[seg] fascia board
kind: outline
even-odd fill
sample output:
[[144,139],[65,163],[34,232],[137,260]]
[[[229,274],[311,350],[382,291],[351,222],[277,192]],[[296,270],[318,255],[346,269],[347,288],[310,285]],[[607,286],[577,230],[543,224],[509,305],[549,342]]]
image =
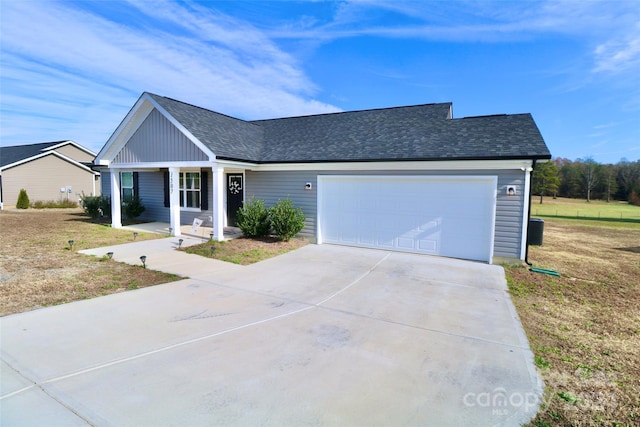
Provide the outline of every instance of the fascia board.
[[113,133],[107,142],[96,156],[95,161],[96,164],[108,166],[113,159],[148,116],[154,108],[151,97],[145,93],[137,101]]
[[96,153],[92,151],[85,147],[84,147],[72,140],[69,140],[62,142],[53,146],[45,148],[41,151],[52,151],[57,149],[66,145],[72,145],[77,148],[95,157]]
[[213,163],[206,161],[185,161],[183,162],[153,162],[131,163],[112,163],[108,165],[110,169],[128,169],[132,170],[153,169],[175,167],[181,168],[196,167],[209,167],[207,168],[213,167]]
[[92,170],[92,169],[80,163],[69,157],[54,151],[47,151],[40,154],[6,165],[0,169],[2,171],[10,169],[21,165],[30,162],[34,161],[47,156],[52,155],[57,157],[73,165],[89,172],[95,175],[99,175],[100,173]]
[[339,170],[352,171],[375,170],[484,170],[488,169],[505,170],[521,169],[530,167],[532,161],[528,160],[468,160],[464,161],[417,161],[353,162],[301,163],[287,163],[259,164],[251,168],[255,171],[292,171],[315,170]]
[[215,161],[216,155],[197,138],[185,127],[153,99],[154,98],[149,97],[150,101],[158,111],[189,139],[193,143],[202,151],[208,155],[211,162]]

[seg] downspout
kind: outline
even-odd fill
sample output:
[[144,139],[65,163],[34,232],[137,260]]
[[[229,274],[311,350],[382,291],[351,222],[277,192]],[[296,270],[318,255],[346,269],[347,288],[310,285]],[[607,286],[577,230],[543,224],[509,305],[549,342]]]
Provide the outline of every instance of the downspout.
[[530,173],[530,177],[531,181],[529,188],[529,196],[528,194],[529,199],[528,208],[527,221],[525,250],[525,263],[530,266],[534,265],[528,260],[529,250],[528,238],[529,230],[529,225],[531,217],[531,210],[533,191],[533,173],[535,169],[537,160],[533,158],[532,168]]

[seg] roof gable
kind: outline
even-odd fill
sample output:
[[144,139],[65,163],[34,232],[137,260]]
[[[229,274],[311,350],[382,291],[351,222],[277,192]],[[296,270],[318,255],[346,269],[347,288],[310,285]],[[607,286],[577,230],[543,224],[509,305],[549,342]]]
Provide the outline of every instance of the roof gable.
[[208,161],[208,155],[201,150],[194,144],[177,128],[165,117],[154,108],[114,158],[114,163],[125,164],[143,162],[199,161]]
[[31,144],[0,147],[0,168],[11,167],[33,159],[38,158],[46,154],[53,153],[61,154],[66,159],[76,162],[81,163],[79,160],[74,159],[63,153],[57,153],[57,150],[65,147],[72,146],[79,150],[88,154],[92,157],[96,155],[94,152],[70,140]]

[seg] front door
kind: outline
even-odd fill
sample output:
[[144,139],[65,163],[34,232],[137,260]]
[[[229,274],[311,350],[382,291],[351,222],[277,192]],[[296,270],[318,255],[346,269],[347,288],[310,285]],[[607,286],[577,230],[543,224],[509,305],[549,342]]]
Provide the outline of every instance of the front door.
[[235,226],[236,224],[237,211],[242,207],[243,199],[243,174],[227,174],[227,224],[230,226]]

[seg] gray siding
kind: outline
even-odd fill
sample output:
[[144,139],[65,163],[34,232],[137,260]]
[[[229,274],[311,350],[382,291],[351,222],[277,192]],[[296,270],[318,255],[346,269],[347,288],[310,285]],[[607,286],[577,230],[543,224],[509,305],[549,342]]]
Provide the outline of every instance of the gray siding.
[[[316,234],[317,202],[317,176],[322,175],[423,175],[469,175],[498,176],[497,193],[496,222],[494,240],[494,257],[502,257],[519,258],[522,232],[522,222],[524,194],[524,173],[520,171],[486,170],[478,171],[416,171],[412,170],[380,171],[337,171],[258,172],[246,171],[246,198],[253,197],[264,200],[269,207],[282,198],[291,198],[297,206],[301,207],[306,217],[305,227],[301,233],[304,237],[315,238]],[[508,196],[506,192],[507,186],[516,186],[516,196]],[[310,182],[314,185],[312,190],[304,190],[305,182]]]
[[165,161],[169,162],[184,161],[208,161],[208,156],[202,151],[157,110],[153,110],[115,158],[113,164],[125,164],[145,162],[160,162]]
[[138,173],[138,184],[139,196],[142,200],[145,210],[139,219],[143,220],[154,221],[170,222],[169,208],[164,207],[164,177],[163,172],[146,172],[142,171]]
[[[170,222],[170,217],[169,208],[164,206],[164,170],[151,172],[140,171],[138,175],[138,182],[139,196],[142,200],[145,210],[139,219],[145,221],[153,221]],[[208,190],[209,189],[207,196],[210,209],[198,212],[181,211],[181,225],[190,225],[196,217],[204,221],[203,226],[211,226],[212,204],[211,190],[213,186],[212,182],[213,178],[210,169],[207,172]],[[111,193],[110,178],[110,172],[102,172],[102,194],[109,197]]]
[[[305,226],[300,234],[309,238],[315,238],[316,233],[317,201],[317,190],[316,186],[318,171],[274,172],[256,172],[246,171],[245,176],[245,200],[249,200],[252,197],[263,200],[267,206],[272,206],[280,199],[290,198],[294,202],[295,206],[301,207],[306,218],[305,222]],[[306,182],[311,182],[313,187],[311,190],[305,190],[304,187]]]

